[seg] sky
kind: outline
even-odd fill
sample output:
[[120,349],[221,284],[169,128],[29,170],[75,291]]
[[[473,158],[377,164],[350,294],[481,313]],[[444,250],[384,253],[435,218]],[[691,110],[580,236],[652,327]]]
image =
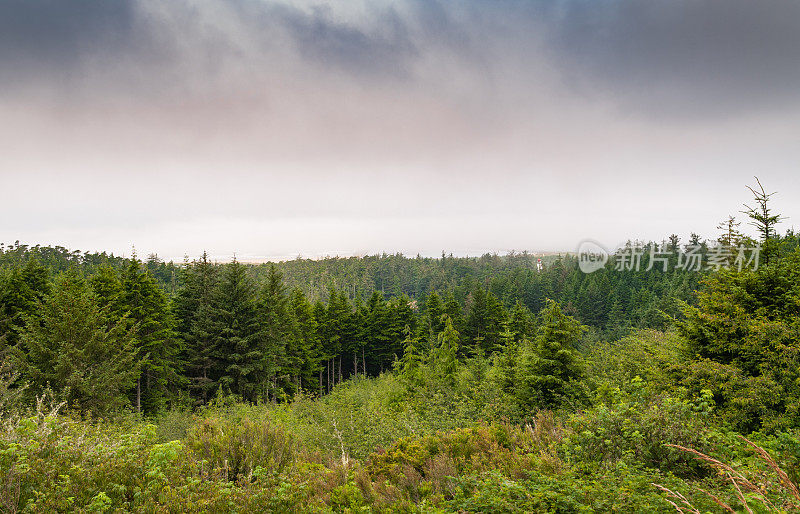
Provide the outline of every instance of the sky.
[[800,222],[800,13],[796,0],[477,1],[385,0],[303,1],[237,0],[0,0],[0,239],[127,255],[156,253],[166,259],[194,258],[205,250],[218,259],[259,260],[381,253],[479,255],[490,251],[572,251],[587,237],[612,247],[628,239],[661,240],[672,233],[716,238],[718,222],[741,211],[757,175],[774,196],[774,208],[786,217],[782,231]]

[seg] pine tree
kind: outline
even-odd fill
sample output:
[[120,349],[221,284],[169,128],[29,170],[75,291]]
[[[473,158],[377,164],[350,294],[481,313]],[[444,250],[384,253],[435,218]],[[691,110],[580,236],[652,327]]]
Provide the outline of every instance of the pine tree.
[[583,374],[581,361],[575,349],[585,328],[573,318],[564,314],[558,303],[550,300],[540,314],[542,321],[534,344],[527,346],[524,352],[522,367],[523,371],[518,392],[518,399],[522,407],[556,408],[571,400],[581,399],[581,391],[577,385]]
[[303,354],[300,350],[293,325],[293,317],[289,307],[289,301],[281,275],[274,265],[270,266],[268,277],[260,295],[258,312],[259,322],[259,343],[263,361],[261,366],[267,386],[267,393],[274,398],[279,395],[279,391],[290,392],[294,389],[292,385],[292,378],[298,376],[302,367]]
[[218,304],[219,266],[209,261],[206,251],[199,260],[186,264],[181,273],[183,285],[174,301],[178,333],[183,342],[182,360],[186,363],[185,374],[189,380],[191,390],[204,401],[208,400],[219,385],[218,381],[223,371],[216,346],[219,342],[221,328]]
[[429,347],[433,347],[437,340],[438,335],[443,329],[442,317],[445,313],[445,306],[438,294],[434,291],[429,294],[425,303],[425,312],[422,323],[423,335]]
[[140,372],[133,331],[127,322],[101,308],[84,281],[74,270],[57,279],[53,293],[37,304],[39,317],[28,316],[15,353],[15,357],[25,377],[33,386],[34,391],[39,392],[50,386],[69,403],[83,410],[103,414],[114,410],[128,403],[126,393],[135,383]]
[[459,334],[455,329],[449,316],[445,315],[443,320],[444,324],[444,329],[438,336],[437,345],[431,350],[430,357],[430,370],[440,381],[444,386],[452,388],[455,386],[459,363],[458,359],[459,347]]
[[50,291],[49,274],[47,268],[40,264],[37,259],[29,258],[23,267],[18,265],[14,267],[4,281],[3,287],[0,291],[0,335],[5,335],[5,346],[14,346],[18,341],[18,337],[27,316],[35,314],[38,305]]
[[102,265],[98,270],[90,279],[90,285],[101,307],[119,315],[123,315],[121,302],[123,290],[119,274],[115,269],[106,265]]
[[499,335],[503,328],[503,324],[506,320],[506,314],[502,305],[494,295],[481,287],[476,287],[470,295],[468,314],[465,325],[465,331],[467,338],[474,346],[473,351],[479,350],[486,354],[492,353],[498,349],[500,342]]
[[265,364],[262,348],[259,342],[259,324],[256,301],[256,287],[246,273],[246,267],[234,259],[231,263],[224,265],[216,301],[217,306],[216,319],[219,329],[214,345],[216,352],[215,358],[221,363],[222,371],[219,381],[221,386],[249,401],[254,401],[262,391],[259,386],[264,386]]
[[321,370],[321,363],[324,359],[319,343],[317,322],[314,312],[314,308],[299,288],[295,288],[290,295],[289,305],[294,318],[295,340],[298,346],[296,352],[300,356],[301,364],[298,373],[298,389],[309,391],[322,390],[318,380],[318,376]]
[[135,404],[138,411],[145,410],[152,411],[161,407],[169,396],[174,394],[181,383],[181,364],[178,360],[180,344],[174,329],[175,323],[167,297],[147,270],[143,268],[141,262],[134,257],[123,273],[120,300],[120,310],[128,320],[134,323],[137,348],[140,361],[141,375],[137,383]]

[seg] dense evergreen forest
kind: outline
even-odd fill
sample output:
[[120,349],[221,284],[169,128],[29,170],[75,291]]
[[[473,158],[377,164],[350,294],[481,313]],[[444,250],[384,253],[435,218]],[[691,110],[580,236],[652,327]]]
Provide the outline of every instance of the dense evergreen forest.
[[[130,383],[119,386],[119,393],[126,392],[138,410],[155,411],[184,393],[204,403],[220,389],[249,401],[285,399],[303,390],[310,393],[329,392],[334,385],[355,375],[376,376],[391,369],[411,340],[429,348],[434,347],[447,317],[458,334],[459,356],[492,355],[504,346],[504,334],[512,332],[516,341],[533,337],[535,315],[552,299],[595,334],[625,335],[632,327],[662,329],[680,313],[680,305],[689,302],[702,274],[683,270],[616,273],[611,267],[590,275],[580,272],[575,256],[555,257],[538,271],[535,257],[526,253],[476,258],[411,259],[399,255],[341,259],[301,260],[262,265],[210,262],[206,256],[177,265],[151,257],[144,261],[44,247],[29,247],[15,243],[0,253],[3,273],[0,294],[7,345],[16,347],[27,325],[38,326],[42,320],[32,319],[43,303],[64,323],[76,323],[71,310],[83,300],[96,318],[109,317],[116,329],[136,332],[126,360],[141,368],[134,392]],[[38,385],[67,386],[44,372],[38,376]],[[53,363],[41,361],[34,366],[48,369]],[[643,246],[645,253],[656,242]]]
[[[391,255],[253,264],[212,262],[206,255],[177,264],[152,256],[144,260],[16,243],[0,247],[0,337],[3,358],[0,397],[4,428],[0,441],[0,503],[5,512],[99,511],[426,512],[737,511],[791,511],[800,507],[797,483],[800,459],[800,241],[794,232],[777,233],[781,217],[770,210],[769,197],[761,188],[747,214],[759,235],[747,238],[733,216],[721,224],[717,238],[667,236],[662,242],[629,242],[596,271],[586,274],[577,255],[539,257],[528,253],[431,258]],[[758,248],[758,261],[737,262],[735,248]],[[635,253],[637,267],[619,265]]]

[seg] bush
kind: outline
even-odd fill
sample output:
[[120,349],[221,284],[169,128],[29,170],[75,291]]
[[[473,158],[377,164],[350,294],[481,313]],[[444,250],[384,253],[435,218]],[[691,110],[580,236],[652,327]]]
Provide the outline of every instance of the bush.
[[600,404],[593,408],[571,416],[567,424],[570,430],[562,450],[569,461],[589,469],[598,465],[623,461],[630,464],[639,463],[647,467],[686,473],[692,460],[664,446],[668,443],[705,448],[709,432],[708,419],[713,408],[713,401],[709,391],[704,391],[700,397],[690,400],[672,397],[665,394],[648,395],[645,381],[637,378],[631,382],[633,393],[626,393],[617,388],[599,391]]
[[279,425],[275,423],[267,416],[259,415],[259,410],[242,408],[218,412],[199,421],[189,429],[185,441],[187,448],[213,472],[220,473],[225,480],[235,480],[243,477],[250,481],[257,469],[263,473],[280,474],[295,461],[297,454],[297,446],[293,438]]

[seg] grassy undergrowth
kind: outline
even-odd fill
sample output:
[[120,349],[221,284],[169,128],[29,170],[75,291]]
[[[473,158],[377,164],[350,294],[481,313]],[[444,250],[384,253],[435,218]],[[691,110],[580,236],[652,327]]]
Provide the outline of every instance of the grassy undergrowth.
[[[712,428],[713,413],[705,398],[685,399],[653,393],[641,379],[634,379],[627,391],[607,388],[598,392],[598,406],[577,412],[537,412],[522,422],[510,423],[498,417],[478,419],[466,399],[457,395],[448,402],[420,401],[391,373],[375,379],[347,382],[322,399],[305,398],[283,405],[247,405],[226,397],[195,413],[175,409],[147,422],[130,415],[107,419],[86,419],[40,405],[31,415],[5,419],[0,443],[0,506],[3,512],[593,512],[675,512],[665,491],[677,491],[700,512],[720,510],[709,494],[731,506],[740,501],[728,478],[701,460],[663,442],[694,448],[729,462],[759,487],[774,506],[788,505],[786,489],[747,445],[730,434]],[[792,432],[758,440],[786,466],[788,476],[795,480],[799,441]]]

